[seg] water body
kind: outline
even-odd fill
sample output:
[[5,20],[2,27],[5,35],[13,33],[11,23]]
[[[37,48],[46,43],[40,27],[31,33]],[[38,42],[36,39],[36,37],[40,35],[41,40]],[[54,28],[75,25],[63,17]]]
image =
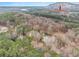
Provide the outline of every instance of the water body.
[[44,8],[40,6],[39,7],[35,6],[0,6],[0,12],[4,12],[13,11],[28,11],[38,9]]

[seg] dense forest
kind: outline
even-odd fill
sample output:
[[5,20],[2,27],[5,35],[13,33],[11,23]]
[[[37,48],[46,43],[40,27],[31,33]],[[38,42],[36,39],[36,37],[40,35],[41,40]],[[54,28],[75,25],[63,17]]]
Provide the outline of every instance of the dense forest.
[[69,57],[72,56],[79,56],[79,28],[78,30],[79,26],[79,21],[76,16],[75,20],[73,19],[75,18],[70,15],[69,17],[60,15],[53,15],[43,14],[39,14],[23,12],[5,12],[1,14],[0,15],[0,56],[7,56],[11,57],[16,56],[16,57],[21,56],[19,57],[23,56],[22,57],[28,56],[33,57],[37,56],[35,57],[41,57],[45,56],[46,58],[46,56],[50,57],[69,56]]

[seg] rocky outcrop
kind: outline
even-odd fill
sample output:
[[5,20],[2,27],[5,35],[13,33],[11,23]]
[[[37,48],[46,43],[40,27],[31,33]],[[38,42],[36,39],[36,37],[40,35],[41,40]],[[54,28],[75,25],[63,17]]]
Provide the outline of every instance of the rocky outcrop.
[[37,31],[31,31],[27,33],[27,36],[32,37],[33,40],[41,41],[39,40],[42,38],[41,34]]

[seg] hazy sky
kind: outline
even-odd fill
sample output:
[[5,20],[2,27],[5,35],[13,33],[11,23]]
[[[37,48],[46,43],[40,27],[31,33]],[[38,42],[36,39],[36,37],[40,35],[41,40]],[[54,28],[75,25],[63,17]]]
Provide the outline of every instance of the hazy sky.
[[46,6],[53,3],[54,2],[0,2],[0,6]]

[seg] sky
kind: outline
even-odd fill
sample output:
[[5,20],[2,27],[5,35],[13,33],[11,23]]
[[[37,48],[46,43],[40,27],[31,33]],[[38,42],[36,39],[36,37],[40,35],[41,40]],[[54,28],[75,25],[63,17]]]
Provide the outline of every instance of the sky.
[[54,2],[0,2],[0,6],[46,6],[53,3]]

